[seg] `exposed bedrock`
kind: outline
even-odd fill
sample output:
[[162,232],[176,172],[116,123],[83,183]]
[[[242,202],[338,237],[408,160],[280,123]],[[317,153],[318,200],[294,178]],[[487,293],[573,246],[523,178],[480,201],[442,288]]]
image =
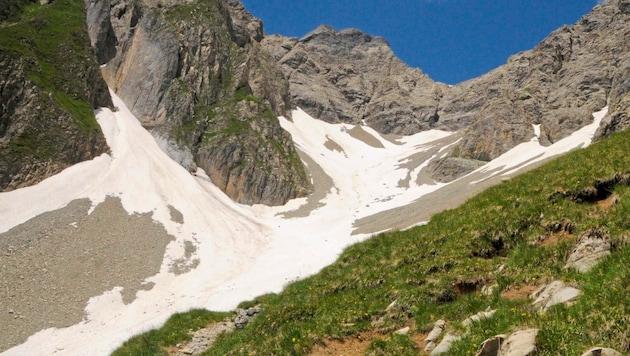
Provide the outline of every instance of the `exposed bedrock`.
[[88,0],[88,19],[96,19],[89,26],[93,43],[103,43],[106,48],[101,59],[107,64],[102,71],[107,82],[127,104],[131,110],[170,156],[192,172],[202,167],[215,183],[237,202],[249,204],[262,203],[272,205],[283,204],[289,199],[306,195],[311,189],[303,166],[296,153],[289,135],[281,128],[277,116],[290,116],[290,98],[286,81],[277,65],[260,46],[263,35],[262,23],[247,12],[238,0],[165,1],[140,1],[110,0],[109,6],[101,6],[98,0]]

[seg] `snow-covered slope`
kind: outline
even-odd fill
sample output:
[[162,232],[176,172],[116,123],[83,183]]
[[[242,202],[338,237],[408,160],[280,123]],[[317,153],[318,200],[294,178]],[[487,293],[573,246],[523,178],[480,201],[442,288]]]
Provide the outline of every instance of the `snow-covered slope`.
[[[173,313],[199,307],[214,310],[231,310],[240,302],[267,292],[278,292],[287,282],[315,273],[335,259],[345,246],[368,238],[370,234],[353,234],[357,220],[412,203],[422,196],[437,191],[447,185],[431,183],[422,172],[428,161],[457,140],[457,134],[440,131],[430,131],[394,140],[384,138],[369,128],[342,124],[334,125],[313,119],[301,110],[294,111],[292,121],[280,117],[283,127],[290,132],[312,175],[316,191],[311,197],[294,200],[282,207],[244,206],[234,203],[212,184],[202,170],[193,175],[167,157],[120,100],[112,93],[118,111],[100,110],[96,115],[111,148],[111,153],[74,166],[34,186],[0,194],[0,233],[43,213],[61,208],[76,199],[89,198],[95,207],[109,196],[119,197],[127,213],[151,213],[175,239],[167,247],[160,272],[146,281],[155,283],[151,290],[138,292],[135,300],[129,304],[123,304],[120,287],[90,299],[84,321],[68,328],[43,330],[32,336],[23,344],[6,351],[5,355],[106,355],[132,335],[160,325]],[[594,123],[550,147],[543,147],[534,141],[519,146],[473,173],[487,179],[514,172],[537,161],[588,144],[604,112],[597,114]],[[183,260],[195,267],[182,275],[171,272],[173,262]],[[183,223],[171,220],[170,206],[183,214]],[[377,221],[373,232],[390,228],[387,220]],[[197,247],[192,255],[186,255],[186,243]],[[422,222],[408,219],[408,226]]]

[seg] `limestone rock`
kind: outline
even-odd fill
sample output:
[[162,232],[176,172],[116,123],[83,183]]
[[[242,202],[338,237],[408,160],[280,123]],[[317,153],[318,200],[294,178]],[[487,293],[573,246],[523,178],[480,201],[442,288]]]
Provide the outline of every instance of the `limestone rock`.
[[581,272],[587,272],[600,262],[600,260],[610,255],[611,245],[611,239],[608,233],[600,229],[589,229],[581,234],[578,238],[576,244],[571,253],[565,266],[565,268],[573,268]]
[[438,182],[446,183],[450,182],[471,172],[487,163],[487,162],[457,157],[446,157],[429,162],[429,175]]
[[427,344],[425,347],[425,351],[432,351],[436,346],[436,342],[438,339],[442,334],[447,323],[443,320],[438,320],[435,324],[433,328],[426,338],[425,340]]
[[[289,136],[280,126],[277,115],[289,116],[290,100],[287,82],[278,66],[261,47],[263,32],[262,23],[246,11],[240,2],[235,0],[203,1],[109,0],[109,5],[99,2],[87,7],[92,43],[116,44],[115,51],[106,52],[101,59],[107,61],[102,71],[107,82],[127,104],[132,112],[151,133],[169,156],[191,171],[202,168],[217,186],[235,201],[246,204],[282,205],[289,199],[309,194],[310,182]],[[113,31],[115,40],[106,42]]]
[[457,335],[451,333],[447,333],[438,345],[431,351],[430,355],[435,355],[444,354],[448,352],[451,348],[453,343],[461,339],[461,337]]
[[508,337],[502,345],[498,355],[505,356],[522,356],[533,355],[536,351],[536,337],[538,333],[539,329],[528,329],[515,332]]
[[613,349],[600,347],[595,347],[591,349],[582,354],[582,356],[621,356],[623,355],[619,352]]
[[534,49],[512,56],[506,64],[480,77],[460,84],[445,93],[440,103],[439,122],[449,121],[459,125],[469,126],[456,151],[463,157],[487,161],[495,158],[521,142],[528,141],[535,135],[530,125],[541,124],[540,143],[544,145],[556,142],[581,127],[591,122],[591,113],[609,105],[613,108],[609,128],[605,130],[605,134],[627,126],[627,103],[616,108],[615,103],[622,102],[627,72],[629,45],[624,39],[630,37],[630,17],[622,13],[625,6],[617,1],[608,1],[596,6],[593,11],[573,26],[566,26],[555,31]]
[[462,323],[466,328],[470,328],[473,324],[474,323],[480,322],[481,320],[491,318],[496,312],[496,310],[487,310],[478,313],[469,317],[465,319]]
[[475,356],[522,356],[533,355],[536,351],[536,337],[538,333],[538,329],[528,329],[526,330],[521,330],[513,333],[509,337],[503,334],[495,336],[484,341],[480,346]]
[[542,287],[533,293],[531,297],[536,299],[532,304],[534,308],[542,312],[547,310],[554,305],[568,303],[573,301],[578,298],[581,293],[581,291],[575,288],[567,286],[561,281],[555,281]]
[[321,26],[299,40],[286,38],[281,36],[269,36],[263,40],[263,45],[282,66],[284,72],[289,81],[293,105],[302,109],[314,117],[333,123],[343,122],[353,124],[364,123],[382,133],[391,133],[408,135],[442,125],[435,126],[438,102],[446,86],[433,81],[419,70],[410,68],[396,57],[385,40],[378,37],[373,37],[355,29],[347,29],[336,31],[330,26]]
[[407,335],[409,333],[410,329],[410,327],[404,327],[394,332],[394,334],[399,335]]

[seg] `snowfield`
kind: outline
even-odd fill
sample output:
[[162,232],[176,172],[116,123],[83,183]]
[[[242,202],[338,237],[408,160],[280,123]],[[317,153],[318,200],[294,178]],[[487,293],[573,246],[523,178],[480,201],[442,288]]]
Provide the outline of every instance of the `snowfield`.
[[[118,97],[111,93],[118,111],[98,110],[97,117],[112,152],[78,164],[34,186],[0,194],[0,233],[43,213],[62,208],[75,199],[89,198],[94,208],[109,196],[119,197],[127,213],[151,213],[175,239],[167,247],[160,272],[146,280],[155,284],[151,290],[138,292],[135,301],[124,305],[119,287],[91,299],[85,308],[87,317],[80,323],[64,329],[45,329],[31,336],[25,343],[5,351],[2,355],[107,355],[131,336],[161,325],[173,313],[199,308],[214,310],[232,310],[241,302],[269,292],[279,292],[288,282],[313,274],[334,261],[346,246],[369,238],[372,234],[353,234],[355,221],[383,211],[407,205],[421,197],[446,186],[425,181],[422,171],[430,159],[441,155],[446,147],[456,142],[456,134],[442,131],[429,131],[393,140],[382,137],[370,128],[341,124],[329,124],[312,118],[301,110],[294,111],[292,120],[280,118],[282,126],[289,132],[312,173],[316,191],[311,197],[292,200],[283,207],[247,206],[234,203],[212,184],[203,171],[192,174],[169,158]],[[536,139],[520,145],[471,174],[485,174],[484,178],[511,174],[540,160],[588,145],[606,110],[596,114],[592,124],[549,147],[541,147]],[[176,260],[185,260],[194,269],[179,275],[170,272]],[[182,213],[183,223],[172,221],[170,206]],[[196,249],[192,255],[186,256],[185,244],[193,244]],[[374,232],[389,229],[388,221],[382,221]],[[410,227],[423,221],[409,221]]]

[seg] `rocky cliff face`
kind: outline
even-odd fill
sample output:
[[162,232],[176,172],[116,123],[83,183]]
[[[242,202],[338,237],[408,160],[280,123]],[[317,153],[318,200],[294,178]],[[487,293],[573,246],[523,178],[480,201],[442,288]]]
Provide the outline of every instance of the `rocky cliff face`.
[[102,72],[107,82],[121,97],[171,157],[193,172],[198,165],[206,171],[214,183],[236,201],[247,204],[260,203],[276,205],[309,192],[310,184],[289,135],[281,129],[276,115],[290,115],[288,86],[277,66],[260,46],[263,30],[261,22],[245,11],[240,2],[231,0],[167,1],[87,0],[90,33],[94,46],[101,46],[99,60],[107,65]]
[[445,128],[441,125],[436,125],[438,105],[440,99],[447,86],[433,81],[419,70],[408,67],[393,54],[389,45],[384,39],[368,35],[353,29],[342,30],[337,32],[329,26],[321,26],[300,40],[278,36],[269,36],[263,40],[263,45],[282,66],[283,72],[289,80],[293,105],[301,108],[314,117],[333,123],[342,122],[355,124],[364,123],[383,133],[390,133],[406,135],[436,127]]
[[511,57],[507,64],[479,78],[457,85],[447,92],[440,103],[440,121],[470,122],[470,126],[458,148],[460,156],[486,160],[495,158],[521,142],[531,139],[534,135],[531,124],[541,124],[541,143],[549,144],[559,140],[592,121],[591,114],[607,105],[614,106],[627,74],[626,64],[629,57],[627,38],[630,30],[630,16],[622,11],[625,1],[611,0],[599,5],[575,25],[563,27],[554,32],[531,51],[523,52]]
[[[0,192],[37,183],[69,166],[107,151],[106,143],[93,114],[93,108],[104,106],[112,107],[112,102],[91,49],[89,39],[84,30],[85,22],[82,1],[59,0],[49,5],[33,4],[29,13],[31,17],[16,22],[9,19],[0,25]],[[17,11],[22,8],[12,8]]]

